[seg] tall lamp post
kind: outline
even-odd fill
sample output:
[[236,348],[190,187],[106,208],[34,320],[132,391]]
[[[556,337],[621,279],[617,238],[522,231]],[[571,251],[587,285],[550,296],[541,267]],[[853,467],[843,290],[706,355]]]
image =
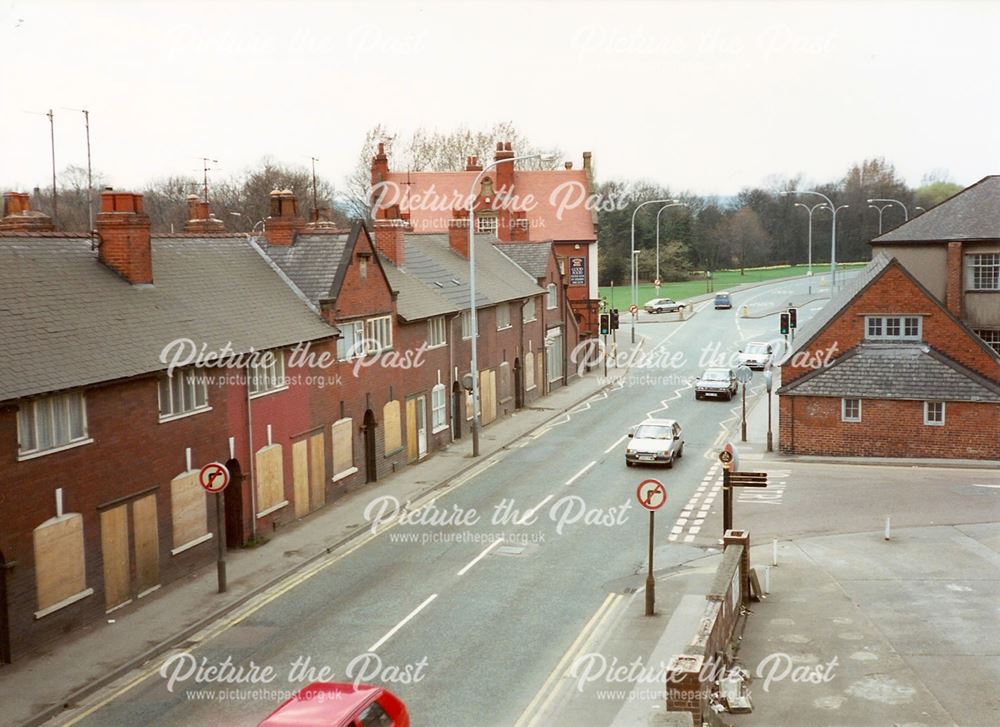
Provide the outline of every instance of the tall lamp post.
[[897,204],[903,209],[904,215],[904,222],[908,222],[908,210],[905,204],[901,201],[889,198],[873,198],[866,201],[871,205],[874,203],[884,203]]
[[826,195],[819,192],[808,190],[793,190],[781,192],[782,196],[793,195],[808,194],[820,197],[824,200],[826,204],[820,206],[827,206],[832,212],[831,251],[831,291],[836,287],[836,225],[837,213],[842,209],[849,207],[849,205],[845,204],[838,207],[834,205],[831,199]]
[[815,210],[826,205],[822,202],[819,202],[812,206],[811,207],[803,203],[797,202],[793,206],[804,208],[808,213],[808,249],[807,253],[808,263],[808,274],[812,276],[812,215]]
[[879,219],[879,223],[878,227],[879,231],[879,235],[881,235],[883,231],[883,214],[885,210],[890,208],[893,205],[889,204],[883,205],[881,206],[873,204],[869,204],[868,207],[878,210]]
[[678,202],[674,202],[665,205],[658,210],[656,220],[656,250],[655,261],[656,279],[660,280],[659,238],[660,232],[660,214],[665,210],[669,208],[678,206],[689,207],[688,203]]
[[476,190],[483,176],[490,170],[499,164],[537,159],[548,162],[554,160],[554,155],[546,152],[495,160],[485,165],[476,177],[472,184],[468,201],[469,231],[469,261],[471,336],[471,368],[473,409],[472,428],[473,457],[479,457],[479,428],[480,424],[479,397],[479,380],[477,346],[478,326],[476,300],[475,247],[475,224],[474,209],[476,197]]
[[[637,285],[638,277],[635,242],[635,221],[637,212],[644,206],[652,204],[672,204],[677,202],[677,200],[671,199],[658,199],[656,200],[648,200],[637,205],[634,211],[631,220],[631,259],[632,269],[631,282],[632,286],[631,297],[631,304],[638,306],[638,298]],[[631,337],[633,345],[635,342],[635,323],[636,315],[632,315]]]

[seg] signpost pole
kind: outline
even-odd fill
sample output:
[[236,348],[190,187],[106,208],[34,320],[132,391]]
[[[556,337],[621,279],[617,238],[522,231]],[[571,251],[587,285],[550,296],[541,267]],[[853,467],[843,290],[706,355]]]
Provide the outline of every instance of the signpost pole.
[[746,383],[742,383],[742,412],[741,435],[742,442],[747,442],[747,429],[746,406]]
[[648,564],[648,570],[646,582],[645,601],[645,616],[653,616],[655,608],[655,581],[653,573],[654,530],[655,518],[655,511],[650,509],[649,514]]
[[226,556],[226,535],[224,517],[224,505],[223,492],[219,490],[216,494],[217,526],[218,552],[217,568],[218,586],[218,593],[225,593],[227,589]]
[[603,359],[604,377],[607,378],[608,372],[608,361],[607,334],[605,334],[603,338],[604,347],[603,352]]
[[731,473],[731,464],[725,464],[723,475],[723,505],[724,509],[723,516],[724,523],[723,528],[724,533],[732,528],[732,488],[730,483]]
[[772,431],[772,416],[771,389],[769,385],[767,392],[768,423],[767,438],[767,443],[766,452],[773,452]]

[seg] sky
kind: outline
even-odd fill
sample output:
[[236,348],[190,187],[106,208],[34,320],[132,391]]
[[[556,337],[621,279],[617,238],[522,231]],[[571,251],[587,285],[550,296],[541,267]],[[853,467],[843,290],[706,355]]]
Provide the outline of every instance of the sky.
[[82,108],[90,110],[93,164],[119,188],[138,188],[150,179],[174,174],[200,175],[202,156],[217,160],[215,175],[235,174],[266,156],[306,167],[317,156],[319,172],[339,186],[356,163],[366,130],[379,123],[406,136],[418,128],[485,128],[508,119],[540,148],[556,148],[579,167],[583,150],[592,151],[598,178],[646,179],[691,193],[729,195],[778,175],[823,182],[841,178],[853,162],[883,155],[912,186],[939,169],[964,186],[1000,169],[1000,53],[996,45],[1000,2],[547,2],[284,2],[0,0],[0,140],[0,185],[48,185],[51,166],[47,109],[55,111],[56,167],[87,163]]

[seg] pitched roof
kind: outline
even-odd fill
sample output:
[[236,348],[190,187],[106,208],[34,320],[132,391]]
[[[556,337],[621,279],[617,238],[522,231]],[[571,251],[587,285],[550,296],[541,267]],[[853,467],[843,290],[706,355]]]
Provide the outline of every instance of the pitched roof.
[[947,200],[896,228],[872,240],[871,245],[903,243],[941,242],[960,240],[991,240],[1000,239],[1000,175],[991,175],[968,187]]
[[264,252],[303,293],[315,306],[321,301],[334,297],[349,256],[349,244],[350,233],[328,234],[305,234],[297,234],[293,245],[260,245]]
[[151,243],[154,285],[134,287],[99,262],[88,238],[72,237],[0,235],[0,384],[0,401],[155,372],[168,367],[159,358],[165,346],[177,339],[189,339],[211,351],[220,351],[228,342],[235,353],[266,349],[334,336],[338,330],[320,320],[243,237],[154,237]]
[[552,247],[551,241],[535,243],[499,243],[496,247],[532,276],[537,279],[544,278],[547,273]]
[[[526,211],[529,225],[528,236],[531,242],[548,240],[588,242],[596,239],[593,213],[582,203],[590,191],[586,172],[582,169],[531,171],[515,170],[511,209]],[[384,179],[390,185],[383,201],[385,205],[399,204],[401,211],[409,214],[415,232],[425,234],[445,232],[454,207],[464,207],[479,171],[461,172],[389,172]],[[483,176],[496,184],[496,172],[491,171]]]
[[463,309],[459,305],[443,297],[435,286],[429,285],[401,269],[396,267],[387,259],[382,256],[382,263],[391,288],[397,293],[397,315],[405,321],[413,321],[457,312]]
[[870,399],[928,400],[983,402],[1000,402],[1000,386],[992,382],[924,344],[914,343],[863,343],[826,366],[812,371],[780,389],[779,395],[802,395]]

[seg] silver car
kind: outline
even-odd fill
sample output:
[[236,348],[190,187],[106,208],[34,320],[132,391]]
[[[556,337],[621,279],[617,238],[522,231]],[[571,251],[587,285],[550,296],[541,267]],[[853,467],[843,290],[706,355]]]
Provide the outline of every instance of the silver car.
[[699,399],[710,396],[730,400],[736,394],[738,386],[733,369],[725,368],[708,368],[695,382],[695,398]]
[[770,344],[763,342],[750,342],[739,352],[738,357],[739,362],[752,369],[760,370],[764,370],[770,362],[773,351]]
[[668,298],[657,298],[649,301],[644,304],[644,310],[649,313],[675,312],[685,307],[684,304],[680,303]]
[[684,444],[681,427],[674,419],[646,419],[628,433],[629,441],[626,448],[625,459],[627,466],[638,464],[663,464],[672,468],[675,459],[682,457]]

